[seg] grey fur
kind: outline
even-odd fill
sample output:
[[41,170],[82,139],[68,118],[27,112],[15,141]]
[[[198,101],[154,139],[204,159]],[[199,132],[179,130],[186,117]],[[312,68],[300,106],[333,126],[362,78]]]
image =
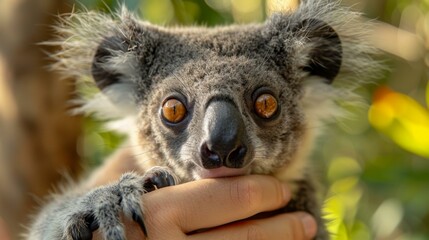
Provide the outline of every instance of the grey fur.
[[[59,45],[64,49],[53,56],[58,60],[54,68],[61,71],[66,75],[81,79],[94,78],[97,86],[103,91],[91,99],[87,99],[79,111],[91,114],[107,119],[128,121],[127,130],[131,140],[141,148],[137,152],[148,153],[138,159],[143,166],[150,161],[155,161],[157,165],[166,167],[183,182],[199,179],[198,151],[203,133],[202,126],[207,103],[214,98],[226,98],[233,103],[241,114],[253,153],[248,173],[271,174],[295,186],[294,198],[286,211],[299,210],[309,211],[318,218],[319,227],[318,240],[328,239],[310,176],[312,175],[307,163],[307,155],[311,150],[313,141],[322,122],[343,114],[335,103],[353,97],[352,90],[370,76],[374,75],[378,65],[370,56],[376,51],[366,43],[368,23],[362,21],[359,14],[340,7],[338,1],[310,0],[302,3],[298,10],[292,13],[278,13],[262,24],[239,25],[211,28],[192,27],[174,28],[159,27],[138,20],[124,9],[114,18],[94,12],[74,13],[63,19],[57,29],[61,40],[50,44]],[[124,234],[116,217],[118,211],[129,212],[136,207],[113,205],[108,209],[95,203],[100,200],[115,204],[117,195],[133,206],[143,192],[141,182],[145,179],[134,175],[127,175],[119,183],[93,190],[70,195],[69,193],[56,199],[44,209],[30,231],[29,239],[59,239],[71,229],[67,224],[82,224],[82,217],[70,216],[90,208],[99,209],[100,224],[108,222],[119,229],[112,231],[104,226],[107,240],[113,234]],[[159,116],[159,110],[163,100],[172,95],[180,95],[187,103],[189,115],[181,131],[165,125]],[[281,110],[276,120],[266,123],[255,117],[252,109],[251,94],[261,87],[268,88],[278,99]],[[130,189],[138,189],[126,197],[119,186],[130,176],[138,180],[128,182]],[[309,65],[321,71],[309,70]],[[342,66],[337,72],[336,66]]]

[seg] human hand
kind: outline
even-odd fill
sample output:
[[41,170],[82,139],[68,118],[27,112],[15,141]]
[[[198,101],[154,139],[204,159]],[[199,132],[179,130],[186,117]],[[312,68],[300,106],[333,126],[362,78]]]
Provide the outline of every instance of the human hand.
[[8,231],[6,224],[0,216],[0,239],[5,240],[10,240],[11,238]]
[[[218,179],[204,179],[161,189],[144,195],[142,200],[144,208],[145,224],[148,234],[148,239],[186,239],[195,240],[228,239],[289,239],[300,240],[311,239],[315,236],[317,229],[315,220],[308,214],[301,212],[281,214],[263,219],[251,220],[245,220],[258,213],[275,210],[285,206],[290,199],[290,191],[288,187],[272,177],[266,176],[251,175],[247,176]],[[128,240],[146,239],[145,238],[138,225],[133,221],[124,219]],[[204,232],[196,230],[206,229]]]

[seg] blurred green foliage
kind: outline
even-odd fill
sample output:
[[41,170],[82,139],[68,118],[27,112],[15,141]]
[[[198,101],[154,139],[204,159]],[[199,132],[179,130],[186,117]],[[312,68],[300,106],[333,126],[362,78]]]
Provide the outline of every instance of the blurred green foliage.
[[[429,0],[389,0],[365,1],[345,0],[345,4],[357,7],[369,16],[404,30],[416,37],[424,48],[411,60],[388,54],[382,58],[391,69],[374,84],[362,86],[358,91],[365,99],[367,107],[352,108],[353,117],[335,125],[324,126],[326,133],[317,143],[317,148],[313,155],[314,167],[327,186],[325,200],[324,210],[329,221],[328,225],[334,240],[398,239],[405,240],[418,240],[429,239],[429,88],[428,80],[429,53]],[[219,25],[237,22],[248,22],[263,21],[268,14],[267,1],[256,0],[127,0],[123,3],[130,9],[138,13],[144,19],[156,24],[169,25]],[[82,157],[90,160],[92,166],[96,166],[119,145],[123,137],[104,131],[99,122],[88,118],[85,133],[80,144]],[[118,7],[118,0],[84,0],[80,2],[87,8],[110,12]],[[290,4],[292,2],[277,0],[276,3]],[[412,46],[402,45],[406,49]],[[382,84],[386,86],[377,87]]]

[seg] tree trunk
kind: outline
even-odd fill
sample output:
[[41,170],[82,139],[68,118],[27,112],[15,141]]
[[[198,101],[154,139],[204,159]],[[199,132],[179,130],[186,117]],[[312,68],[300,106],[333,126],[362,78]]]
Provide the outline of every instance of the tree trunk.
[[72,177],[76,177],[81,170],[81,166],[76,145],[77,140],[81,133],[81,122],[79,118],[67,115],[68,104],[74,86],[69,82],[62,80],[53,72],[46,70],[49,63],[46,53],[54,50],[46,47],[42,47],[36,44],[52,38],[51,26],[55,23],[56,14],[70,10],[70,4],[64,1],[46,0],[1,0],[0,5],[0,177],[0,217],[4,220],[14,240],[24,230],[21,226],[27,224],[29,212],[35,212],[37,200],[49,193],[64,177],[65,173]]

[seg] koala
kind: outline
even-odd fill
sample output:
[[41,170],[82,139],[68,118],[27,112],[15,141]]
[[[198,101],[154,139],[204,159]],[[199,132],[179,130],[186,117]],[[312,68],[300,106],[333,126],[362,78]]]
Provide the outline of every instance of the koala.
[[54,68],[68,77],[91,80],[100,92],[85,101],[78,111],[92,114],[110,120],[109,126],[117,128],[128,134],[132,149],[122,148],[86,181],[55,197],[42,210],[29,230],[28,239],[91,239],[93,230],[100,229],[105,239],[126,239],[119,215],[123,214],[137,222],[147,235],[139,199],[143,194],[164,187],[205,178],[215,178],[253,174],[267,174],[289,183],[293,188],[292,200],[281,212],[306,211],[316,217],[319,226],[316,240],[329,239],[322,216],[308,156],[323,124],[344,114],[337,102],[352,100],[354,88],[374,76],[378,63],[371,57],[376,51],[367,41],[369,25],[359,14],[342,7],[337,1],[309,0],[302,2],[296,11],[275,13],[263,23],[212,27],[179,27],[171,28],[153,25],[139,20],[124,8],[114,16],[91,12],[74,13],[62,19],[56,28],[59,39],[50,43],[62,47],[53,57],[57,60]]

